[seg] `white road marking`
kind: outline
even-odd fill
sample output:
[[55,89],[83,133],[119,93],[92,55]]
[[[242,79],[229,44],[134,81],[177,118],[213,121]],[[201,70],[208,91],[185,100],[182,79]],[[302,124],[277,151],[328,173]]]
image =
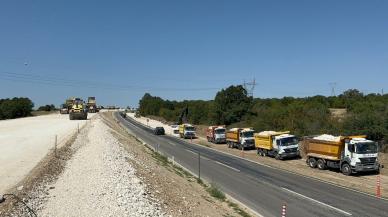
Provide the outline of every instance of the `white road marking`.
[[345,211],[338,208],[334,207],[330,205],[319,201],[314,199],[298,193],[283,187],[282,188],[283,190],[296,195],[302,198],[309,200],[318,204],[322,206],[323,206],[327,207],[336,211],[344,214],[349,216],[353,215],[350,213]]
[[214,162],[220,165],[224,166],[237,172],[239,172],[241,171],[237,169],[228,165],[222,163],[218,161],[216,161]]
[[184,149],[187,151],[193,154],[197,155],[199,154],[195,152],[188,149]]

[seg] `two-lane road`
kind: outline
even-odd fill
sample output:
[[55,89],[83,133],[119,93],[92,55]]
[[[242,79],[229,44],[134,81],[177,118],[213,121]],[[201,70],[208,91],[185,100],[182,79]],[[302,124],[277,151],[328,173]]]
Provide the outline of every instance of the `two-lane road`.
[[174,157],[174,160],[197,175],[198,173],[198,152],[201,156],[201,177],[209,182],[215,183],[225,192],[263,216],[268,217],[280,216],[283,203],[287,205],[287,217],[317,216],[321,217],[344,216],[354,216],[367,217],[377,216],[381,217],[388,216],[388,201],[380,199],[374,197],[294,174],[255,163],[210,149],[196,145],[191,144],[178,138],[167,136],[157,136],[153,135],[152,130],[130,118],[124,119],[116,112],[115,117],[131,132],[148,144],[156,148],[165,155],[169,157]]

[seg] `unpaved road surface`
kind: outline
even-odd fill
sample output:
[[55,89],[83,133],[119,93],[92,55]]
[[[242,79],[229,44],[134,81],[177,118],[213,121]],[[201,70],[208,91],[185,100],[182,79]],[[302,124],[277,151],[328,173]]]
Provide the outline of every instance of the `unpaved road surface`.
[[[69,120],[68,115],[53,114],[41,116],[24,118],[0,121],[0,192],[5,192],[11,188],[25,177],[43,158],[54,147],[55,135],[58,135],[58,146],[61,146],[70,136],[76,132],[78,125],[82,128],[86,121],[77,120],[71,121]],[[92,118],[94,114],[88,114],[89,118]]]
[[[75,216],[168,216],[237,216],[241,209],[237,209],[224,201],[220,201],[210,196],[205,187],[197,183],[197,179],[171,163],[164,160],[138,141],[119,125],[110,112],[96,115],[76,136],[71,143],[67,143],[59,151],[56,157],[52,152],[34,169],[35,173],[24,185],[24,189],[13,191],[40,216],[70,217]],[[22,204],[8,197],[5,203],[0,204],[0,216],[13,217],[31,216],[28,211]]]

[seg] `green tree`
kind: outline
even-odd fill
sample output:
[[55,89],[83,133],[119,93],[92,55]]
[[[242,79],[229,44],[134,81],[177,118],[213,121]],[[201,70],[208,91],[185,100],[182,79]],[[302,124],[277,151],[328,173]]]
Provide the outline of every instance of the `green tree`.
[[218,124],[224,124],[229,125],[229,124],[241,121],[243,116],[250,110],[251,105],[252,101],[252,97],[247,96],[247,91],[240,85],[236,86],[231,86],[218,92],[214,100],[214,116],[215,120],[214,121]]

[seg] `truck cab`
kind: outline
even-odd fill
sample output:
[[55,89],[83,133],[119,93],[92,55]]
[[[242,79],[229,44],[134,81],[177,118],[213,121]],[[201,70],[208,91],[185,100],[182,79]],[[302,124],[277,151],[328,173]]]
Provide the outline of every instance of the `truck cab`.
[[214,139],[215,143],[225,143],[226,141],[226,128],[222,127],[218,127],[214,129]]
[[242,129],[239,133],[239,142],[245,150],[246,149],[255,148],[254,135],[254,130],[250,128],[244,128],[246,129]]
[[345,147],[342,155],[341,166],[342,171],[346,174],[351,173],[366,171],[379,171],[378,154],[378,145],[376,142],[362,138],[352,138],[345,140]]
[[195,138],[196,136],[196,132],[195,127],[190,124],[182,124],[181,126],[180,124],[179,131],[181,138],[186,138],[184,139],[191,138]]
[[277,157],[279,157],[279,159],[291,157],[295,157],[299,156],[299,142],[297,138],[293,135],[287,134],[281,134],[283,135],[274,136],[273,139],[273,150],[276,150],[277,154]]

